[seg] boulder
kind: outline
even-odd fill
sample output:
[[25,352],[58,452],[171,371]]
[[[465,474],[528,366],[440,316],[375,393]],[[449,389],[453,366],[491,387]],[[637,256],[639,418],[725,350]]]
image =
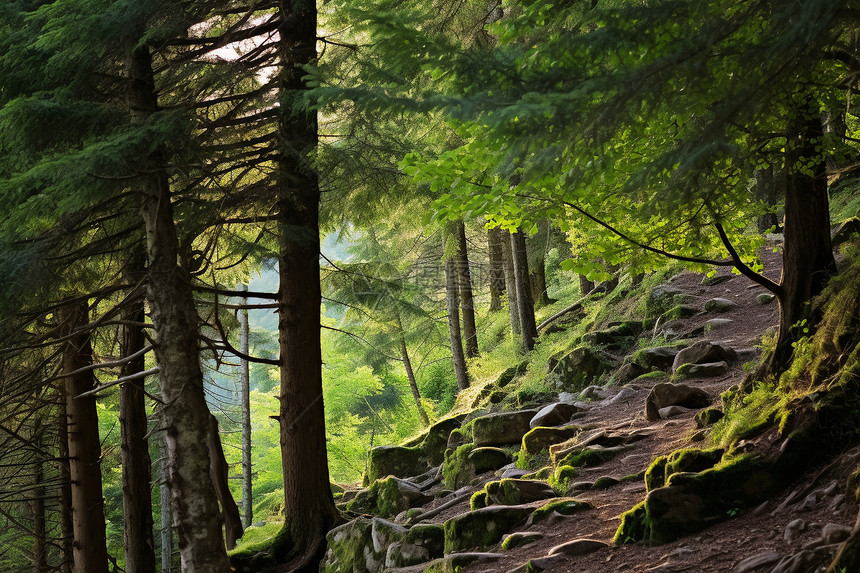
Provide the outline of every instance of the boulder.
[[480,552],[463,552],[446,555],[442,558],[427,563],[426,566],[422,565],[419,569],[407,569],[411,573],[417,573],[417,571],[430,571],[437,573],[456,573],[467,567],[494,562],[502,558],[503,554],[498,553]]
[[587,346],[581,346],[566,354],[556,355],[550,358],[547,364],[547,380],[554,384],[558,389],[570,391],[581,388],[616,366],[617,362],[610,356],[595,350]]
[[661,419],[659,413],[660,409],[675,405],[690,408],[700,408],[708,406],[711,401],[710,395],[700,389],[681,384],[661,383],[654,386],[646,399],[645,415],[647,420],[654,421]]
[[601,400],[606,398],[610,395],[603,387],[596,385],[590,385],[581,391],[578,396],[578,400],[588,402]]
[[613,384],[622,385],[627,383],[648,372],[648,370],[639,364],[632,362],[626,362],[611,376],[610,382]]
[[537,454],[547,449],[551,446],[565,441],[577,435],[581,430],[580,426],[570,425],[571,426],[555,427],[551,428],[547,427],[535,427],[522,437],[522,450],[528,454]]
[[658,414],[660,419],[666,420],[674,417],[684,415],[692,411],[691,409],[680,406],[672,405],[674,406],[669,406],[659,409]]
[[368,454],[368,468],[364,482],[366,486],[380,478],[390,475],[398,477],[408,477],[420,475],[430,468],[426,456],[420,447],[390,446],[392,445],[373,447]]
[[732,279],[735,276],[730,274],[722,275],[717,274],[709,277],[707,276],[702,279],[701,285],[706,286],[715,286],[722,283]]
[[460,427],[462,421],[465,416],[461,415],[438,421],[429,428],[426,435],[421,443],[420,447],[428,461],[429,465],[434,466],[441,464],[444,458],[444,453],[448,446],[448,440],[452,431]]
[[425,494],[415,485],[405,480],[391,477],[375,481],[369,488],[358,493],[354,499],[348,503],[347,508],[351,511],[358,513],[368,513],[384,517],[393,517],[404,510],[422,505],[433,499]]
[[671,308],[662,315],[662,319],[665,321],[669,321],[692,317],[695,316],[701,312],[700,308],[684,304],[680,304]]
[[729,371],[729,367],[726,361],[700,364],[692,364],[688,363],[680,365],[674,374],[679,377],[714,377],[726,375]]
[[485,487],[489,503],[500,505],[517,505],[557,497],[555,490],[545,482],[536,480],[522,479],[502,479],[504,480],[489,482]]
[[659,347],[648,348],[637,351],[634,355],[633,361],[649,371],[654,370],[668,370],[671,366],[680,349],[676,347],[663,346]]
[[372,527],[372,519],[358,518],[329,531],[326,537],[327,543],[327,550],[324,558],[320,566],[321,573],[375,573],[379,571],[384,563],[384,557],[373,553],[371,537]]
[[716,297],[705,302],[705,311],[720,313],[728,312],[738,307],[737,303],[728,299]]
[[664,284],[653,287],[646,300],[646,312],[649,317],[654,317],[659,316],[678,303],[686,299],[686,294],[679,288],[669,284]]
[[578,408],[574,404],[567,402],[557,402],[548,405],[540,409],[532,418],[529,422],[529,427],[532,429],[539,426],[545,427],[556,426],[569,422],[572,416],[578,412]]
[[620,349],[629,346],[633,341],[634,337],[638,336],[643,330],[641,322],[622,322],[612,325],[604,330],[591,332],[583,336],[583,341],[590,345],[603,346],[612,349]]
[[386,552],[385,563],[385,568],[405,567],[422,563],[442,557],[444,548],[444,527],[436,524],[419,524],[413,526],[402,536],[400,540],[390,544]]
[[473,443],[477,446],[492,446],[519,443],[522,438],[530,429],[530,421],[538,413],[537,409],[512,412],[502,412],[476,418],[472,423]]
[[720,410],[715,408],[708,408],[698,412],[695,418],[698,427],[703,428],[714,424],[724,417],[725,413]]
[[722,318],[714,318],[706,321],[704,325],[706,332],[711,332],[714,330],[725,327],[734,322],[732,319]]
[[675,371],[683,364],[700,364],[724,361],[729,362],[734,361],[737,357],[736,352],[731,348],[727,347],[707,341],[700,341],[678,352],[673,361],[672,370]]
[[494,545],[500,541],[503,535],[524,523],[534,509],[528,506],[520,506],[497,505],[478,509],[454,517],[444,522],[444,552],[448,554],[464,550]]
[[468,455],[468,459],[474,468],[475,474],[498,469],[511,462],[511,458],[508,453],[499,448],[491,447],[479,447],[472,450]]

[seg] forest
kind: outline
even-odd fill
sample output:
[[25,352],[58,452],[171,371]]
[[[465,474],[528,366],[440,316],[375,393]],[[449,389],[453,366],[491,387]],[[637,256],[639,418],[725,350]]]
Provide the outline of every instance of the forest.
[[[853,0],[181,0],[5,0],[0,3],[0,571],[44,573],[494,571],[646,571],[644,562],[623,566],[541,559],[501,538],[475,540],[459,514],[490,515],[507,534],[546,515],[600,506],[599,480],[590,482],[592,499],[580,500],[583,476],[644,439],[643,459],[610,468],[638,488],[600,524],[583,553],[648,547],[677,541],[831,474],[843,493],[837,541],[751,565],[742,571],[860,571],[860,449],[860,237],[860,119],[853,93],[860,89],[860,2]],[[663,411],[657,390],[689,384],[706,399],[693,410]],[[717,341],[737,341],[718,358],[681,359],[686,349]],[[679,498],[696,499],[702,516],[680,518],[671,509]],[[555,423],[535,421],[549,403],[565,412]],[[621,396],[636,404],[623,412],[597,409]],[[479,429],[493,416],[506,420],[482,443]],[[696,568],[703,573],[730,570],[739,559]],[[475,455],[485,448],[504,462],[484,466]],[[390,520],[389,540],[381,550],[377,529]],[[500,506],[518,514],[504,527]],[[549,520],[535,536],[554,536]]]

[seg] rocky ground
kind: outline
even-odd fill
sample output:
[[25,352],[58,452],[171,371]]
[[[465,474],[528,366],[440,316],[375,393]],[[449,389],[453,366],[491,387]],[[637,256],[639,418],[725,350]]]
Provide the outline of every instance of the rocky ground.
[[[367,490],[345,493],[342,502],[357,519],[331,533],[323,571],[575,571],[583,573],[626,572],[738,572],[795,573],[824,570],[852,526],[859,511],[853,497],[846,496],[846,480],[860,460],[860,450],[855,449],[797,476],[790,486],[754,507],[730,506],[708,528],[663,545],[614,544],[622,514],[643,501],[647,493],[643,474],[657,457],[684,448],[710,448],[710,426],[695,416],[707,408],[720,409],[720,394],[744,378],[744,364],[757,360],[761,336],[777,324],[777,304],[766,302],[763,289],[724,269],[703,284],[703,276],[685,272],[659,288],[680,303],[648,330],[637,335],[668,347],[668,356],[637,357],[646,367],[631,366],[631,351],[607,346],[605,352],[621,364],[611,385],[588,388],[579,395],[564,395],[550,418],[535,421],[536,410],[490,416],[504,428],[488,432],[500,439],[483,438],[480,421],[448,435],[463,419],[442,428],[448,442],[431,446],[393,449],[388,453],[419,456],[400,465],[379,453],[377,473],[398,476]],[[545,439],[558,469],[564,456],[586,453],[572,476],[549,476],[516,468],[510,459],[528,425],[564,429]],[[454,450],[474,464],[464,483],[452,482],[451,473],[463,469],[453,463]],[[683,379],[646,375],[650,368],[674,372],[681,363],[692,363]],[[778,253],[765,255],[765,273],[778,280]],[[445,476],[438,464],[446,445],[450,447]],[[561,499],[580,503],[556,503],[557,510],[533,511]],[[454,449],[472,439],[480,450]],[[503,478],[514,479],[507,486],[486,484]],[[671,349],[671,340],[684,339],[682,346]],[[674,355],[680,348],[691,347],[680,359]],[[524,474],[535,483],[518,481]],[[690,387],[678,395],[678,386]]]

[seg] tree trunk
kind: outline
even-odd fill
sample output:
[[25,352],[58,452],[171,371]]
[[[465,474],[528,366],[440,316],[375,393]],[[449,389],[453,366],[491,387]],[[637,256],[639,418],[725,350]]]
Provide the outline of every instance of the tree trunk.
[[[155,573],[156,567],[153,532],[152,504],[150,495],[151,465],[147,436],[147,419],[143,378],[124,382],[120,388],[120,421],[123,505],[123,527],[126,573]],[[131,302],[123,317],[129,324],[123,327],[123,336],[121,346],[121,356],[129,356],[145,348],[145,340],[142,327],[130,323],[142,323],[145,319],[144,301],[142,297]],[[130,284],[136,284],[145,272],[144,260],[145,254],[139,253],[129,263],[131,270],[128,277]],[[141,356],[123,365],[119,374],[123,377],[145,371],[145,356]]]
[[[68,445],[71,488],[71,511],[73,534],[73,572],[78,573],[108,573],[108,565],[106,543],[106,528],[100,464],[101,451],[95,396],[79,398],[81,394],[94,388],[94,378],[91,370],[64,377],[68,426]],[[60,315],[62,320],[61,333],[67,340],[63,353],[63,373],[71,373],[92,364],[92,350],[88,332],[74,332],[89,321],[86,302],[62,308]]]
[[[242,481],[243,485],[242,492],[242,522],[244,529],[250,527],[253,521],[252,467],[251,452],[252,452],[251,441],[250,380],[249,363],[246,359],[240,359],[240,378],[242,409]],[[244,355],[249,355],[249,322],[248,309],[239,309],[238,316],[240,327],[240,350]],[[240,304],[247,305],[247,298],[242,298]],[[243,284],[243,290],[247,290],[247,286]]]
[[545,263],[546,256],[551,235],[551,231],[549,221],[544,219],[540,223],[540,231],[537,236],[530,240],[526,240],[529,266],[529,282],[532,299],[536,308],[545,306],[553,302],[549,297],[547,291]]
[[591,292],[595,287],[595,285],[593,281],[588,280],[586,276],[580,274],[579,277],[580,292],[581,296],[585,296]]
[[[278,204],[280,297],[279,302],[279,338],[281,369],[280,417],[282,462],[284,477],[286,551],[290,570],[317,567],[325,549],[325,533],[341,519],[331,492],[326,451],[325,421],[322,394],[322,366],[320,338],[320,316],[321,294],[319,268],[319,206],[320,196],[317,174],[309,164],[308,156],[317,146],[317,112],[300,111],[283,105],[279,123],[280,156],[278,162]],[[278,81],[282,102],[292,101],[301,92],[307,90],[304,67],[316,60],[316,4],[310,0],[297,0],[292,2],[278,1],[281,17],[279,51],[281,65]]]
[[512,235],[507,231],[502,231],[502,240],[505,287],[507,297],[511,329],[512,334],[516,339],[520,334],[521,330],[517,300],[516,280],[514,262],[514,255],[511,247],[512,243]]
[[173,569],[173,549],[174,545],[173,534],[173,522],[170,499],[170,491],[167,479],[166,449],[163,439],[160,444],[161,455],[159,489],[160,493],[161,521],[160,540],[161,538],[161,573],[171,573]]
[[68,446],[68,416],[65,398],[65,389],[63,388],[59,399],[58,429],[58,457],[60,492],[60,508],[59,513],[61,537],[60,541],[61,561],[59,568],[60,573],[71,573],[74,559],[72,546],[74,539],[74,533],[72,523],[71,487],[69,451]]
[[491,299],[490,304],[490,311],[496,311],[501,310],[502,306],[501,298],[505,290],[504,260],[503,239],[504,241],[502,228],[495,227],[488,230],[489,270],[489,283]]
[[786,148],[786,158],[789,171],[786,191],[783,266],[780,284],[780,324],[776,347],[767,366],[769,373],[776,373],[786,366],[790,360],[794,343],[802,333],[797,323],[805,318],[805,308],[808,301],[822,291],[827,281],[837,269],[832,252],[826,170],[824,161],[817,161],[810,172],[802,172],[796,167],[816,156],[815,145],[823,135],[819,118],[811,112],[807,118],[794,127],[794,133]]
[[[164,167],[167,162],[159,150],[146,157],[143,167],[141,213],[145,225],[149,266],[148,297],[154,330],[155,352],[161,385],[161,425],[164,429],[166,476],[170,491],[173,522],[177,531],[183,573],[225,573],[233,570],[227,557],[221,532],[217,499],[210,475],[209,449],[200,446],[206,443],[209,423],[198,346],[198,319],[192,294],[190,274],[177,265],[180,251],[173,217],[168,175]],[[151,56],[147,46],[136,47],[127,62],[129,77],[128,103],[134,123],[141,123],[158,110],[154,87]]]
[[210,412],[207,442],[211,464],[210,469],[210,475],[219,501],[221,505],[222,517],[225,528],[226,548],[230,550],[235,548],[237,539],[242,536],[243,530],[239,509],[229,489],[229,469],[224,455],[219,433],[218,420]]
[[511,234],[511,248],[514,264],[514,275],[517,295],[516,299],[521,331],[521,346],[523,351],[527,352],[533,349],[537,335],[534,307],[530,289],[528,261],[525,237],[521,230]]
[[[34,573],[46,573],[50,570],[47,559],[48,555],[46,515],[45,510],[45,495],[43,462],[41,458],[35,461],[33,480],[32,498],[30,504],[30,508],[33,518],[33,553],[32,560]],[[36,419],[34,422],[33,441],[40,449],[43,444],[41,420]]]
[[468,249],[464,222],[459,220],[456,224],[456,231],[458,243],[457,257],[458,286],[460,297],[460,307],[462,311],[464,346],[466,357],[473,358],[479,356],[479,352],[474,309],[474,303],[470,269],[468,258]]
[[459,391],[469,387],[469,381],[462,341],[459,317],[459,297],[457,263],[454,257],[449,257],[444,264],[446,293],[446,303],[452,359]]
[[429,426],[429,418],[423,406],[419,391],[406,344],[405,338],[401,333],[400,342],[400,348],[402,360],[404,365],[411,390],[419,415],[422,421],[423,426]]

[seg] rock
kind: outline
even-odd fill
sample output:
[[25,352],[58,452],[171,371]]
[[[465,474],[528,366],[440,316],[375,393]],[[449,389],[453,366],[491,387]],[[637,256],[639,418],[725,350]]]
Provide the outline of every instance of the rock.
[[684,291],[670,284],[664,284],[653,287],[646,300],[646,312],[649,317],[655,317],[662,314],[673,306],[686,298]]
[[570,392],[563,391],[558,394],[558,400],[565,403],[569,402],[572,403],[576,401],[577,395]]
[[398,541],[406,534],[407,528],[393,522],[377,517],[371,518],[371,538],[373,549],[375,553],[385,553],[391,543]]
[[475,419],[472,423],[473,442],[477,446],[492,446],[519,443],[522,438],[530,429],[529,423],[539,410],[523,410],[515,412],[503,412],[480,417]]
[[476,473],[482,473],[487,471],[499,469],[511,461],[509,454],[500,448],[490,447],[480,447],[472,450],[468,455],[468,459],[472,464]]
[[658,347],[648,348],[637,351],[633,356],[633,360],[647,370],[668,370],[671,366],[675,358],[679,351],[679,348],[673,347],[664,346]]
[[702,390],[681,384],[662,383],[654,386],[648,395],[646,402],[645,414],[648,421],[655,421],[660,419],[659,410],[669,406],[683,406],[689,408],[700,408],[708,406],[711,400],[710,396]]
[[662,320],[669,321],[692,317],[695,316],[701,312],[700,308],[684,304],[680,304],[671,308],[661,316]]
[[522,477],[532,472],[516,468],[509,468],[504,470],[500,477],[503,479],[510,478],[517,479]]
[[574,405],[568,402],[557,402],[548,405],[540,409],[532,418],[529,422],[529,427],[534,428],[540,426],[544,427],[557,426],[569,422],[572,416],[578,412],[578,408]]
[[609,545],[604,542],[591,539],[578,539],[552,547],[548,552],[548,557],[559,554],[569,556],[574,556],[592,553]]
[[424,493],[415,485],[405,480],[392,477],[375,481],[369,488],[360,492],[347,506],[349,510],[358,513],[370,513],[383,517],[392,517],[409,508],[419,506],[429,502],[432,498]]
[[733,349],[706,341],[700,341],[682,350],[675,356],[672,366],[672,370],[675,371],[683,364],[703,364],[723,361],[730,362],[736,359],[736,353]]
[[795,519],[787,524],[783,537],[786,542],[790,542],[798,535],[806,530],[808,526],[808,521],[801,519]]
[[646,502],[649,506],[650,514],[679,525],[697,524],[703,522],[706,516],[704,512],[706,507],[704,502],[698,494],[685,491],[682,486],[672,485],[651,490],[646,497]]
[[766,305],[772,303],[776,299],[775,295],[768,293],[761,293],[756,298],[757,303],[761,305]]
[[589,481],[576,481],[578,482],[571,483],[568,487],[568,492],[571,493],[578,492],[587,491],[593,488],[595,482]]
[[499,542],[503,535],[525,522],[533,508],[526,506],[497,505],[471,511],[447,520],[444,524],[445,537],[444,548],[446,554],[474,548],[489,546]]
[[819,546],[841,543],[846,540],[850,536],[852,528],[847,526],[831,523],[827,523],[823,528],[821,537],[818,544]]
[[856,217],[852,217],[843,222],[834,233],[831,241],[834,248],[850,239],[852,235],[860,233],[860,218]]
[[726,415],[721,410],[714,408],[708,408],[703,410],[702,410],[696,414],[695,418],[698,428],[704,428],[713,425]]
[[413,526],[402,536],[401,540],[390,544],[387,550],[385,560],[385,567],[403,567],[420,564],[443,556],[444,544],[444,527],[436,524],[419,524]]
[[503,480],[486,483],[485,489],[489,499],[492,503],[502,505],[516,505],[529,503],[540,500],[557,497],[553,488],[543,481],[524,479],[503,479]]
[[504,387],[510,383],[515,378],[525,373],[528,365],[528,361],[524,361],[517,365],[509,368],[502,372],[496,380],[494,384],[500,388]]
[[504,537],[501,547],[505,552],[515,548],[521,547],[539,540],[545,536],[539,532],[515,532]]
[[782,559],[781,555],[773,551],[765,551],[765,552],[754,555],[742,560],[733,570],[736,573],[748,573],[756,569],[770,565],[771,565]]
[[397,477],[407,477],[419,475],[428,470],[430,466],[423,451],[420,447],[389,446],[380,446],[372,448],[369,453],[368,468],[364,481],[366,485],[389,475]]
[[[451,554],[422,565],[418,568],[414,569],[411,568],[400,571],[412,573],[417,573],[425,571],[432,571],[436,573],[454,573],[472,565],[476,565],[484,563],[490,563],[498,560],[503,557],[503,554],[482,552],[464,552]],[[397,570],[389,572],[395,573]]]
[[708,277],[704,277],[701,282],[701,285],[706,286],[715,286],[727,281],[733,278],[733,275],[729,274],[727,275],[715,275]]
[[420,447],[431,466],[436,466],[442,463],[444,456],[444,451],[447,450],[449,437],[452,431],[460,427],[464,417],[462,415],[438,421],[429,428],[426,435],[422,441]]
[[590,345],[603,346],[608,348],[617,350],[630,345],[633,338],[641,333],[643,329],[641,322],[622,322],[611,326],[606,330],[590,332],[583,336],[583,341]]
[[710,332],[716,329],[724,327],[734,322],[732,319],[722,318],[713,318],[715,319],[710,319],[705,322],[705,332]]
[[612,375],[610,380],[611,384],[622,385],[631,381],[648,372],[648,370],[639,364],[632,362],[628,362],[624,364]]
[[609,404],[613,404],[621,402],[630,402],[638,397],[638,393],[635,389],[631,388],[622,388],[613,398],[609,400]]
[[581,391],[578,397],[578,400],[588,402],[601,400],[607,398],[608,394],[601,386],[595,385],[590,385]]
[[783,558],[769,573],[805,573],[817,560],[816,554],[811,551],[803,551],[795,555]]
[[713,298],[705,302],[705,310],[709,312],[714,312],[721,313],[728,312],[738,307],[736,302],[723,298]]
[[566,354],[552,356],[547,363],[547,380],[553,384],[559,389],[568,390],[580,388],[594,380],[617,365],[616,361],[610,356],[595,350],[587,346],[581,346]]
[[723,376],[729,372],[729,366],[724,360],[719,362],[699,364],[683,364],[679,366],[675,373],[678,377],[712,377]]
[[570,425],[571,426],[553,427],[535,427],[522,437],[522,450],[528,454],[537,454],[547,449],[551,446],[565,441],[579,434],[581,430],[580,426]]
[[375,573],[380,570],[385,557],[374,555],[370,538],[372,525],[370,519],[358,518],[328,532],[326,537],[327,543],[327,551],[319,569],[328,573]]
[[659,409],[658,414],[660,419],[667,420],[673,417],[684,415],[689,413],[693,410],[676,405],[672,405]]
[[595,481],[593,485],[593,490],[600,490],[607,489],[611,487],[620,483],[619,479],[609,476],[602,476]]

